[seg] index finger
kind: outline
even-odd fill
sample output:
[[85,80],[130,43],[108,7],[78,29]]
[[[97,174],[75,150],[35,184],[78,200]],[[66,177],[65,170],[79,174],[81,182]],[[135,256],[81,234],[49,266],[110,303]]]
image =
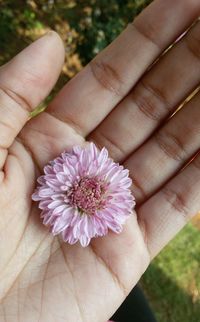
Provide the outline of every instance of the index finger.
[[197,18],[200,12],[200,4],[199,0],[155,0],[152,4],[145,9],[122,33],[115,41],[105,49],[73,79],[65,86],[50,105],[47,111],[57,118],[71,125],[80,134],[84,136],[90,133],[131,89],[146,70],[159,55]]

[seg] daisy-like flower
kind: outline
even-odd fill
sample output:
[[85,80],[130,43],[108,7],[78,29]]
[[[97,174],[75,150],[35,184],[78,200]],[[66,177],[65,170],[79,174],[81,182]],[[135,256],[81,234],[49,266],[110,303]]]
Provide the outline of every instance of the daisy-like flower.
[[40,176],[37,180],[39,184],[32,196],[33,201],[39,201],[39,208],[42,210],[41,215],[44,224],[51,227],[53,235],[61,234],[64,241],[73,244],[79,241],[83,247],[87,246],[93,237],[104,236],[110,230],[116,233],[121,233],[123,225],[132,212],[135,202],[130,190],[132,182],[128,176],[130,172],[122,166],[114,162],[108,155],[108,152],[104,147],[100,152],[92,142],[86,148],[74,147],[71,152],[64,152],[58,157],[44,167],[44,175]]

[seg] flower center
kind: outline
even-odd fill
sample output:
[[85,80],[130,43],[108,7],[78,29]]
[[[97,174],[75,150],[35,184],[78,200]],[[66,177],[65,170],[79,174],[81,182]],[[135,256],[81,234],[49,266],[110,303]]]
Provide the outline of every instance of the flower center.
[[106,198],[105,194],[107,186],[107,185],[108,184],[103,181],[96,178],[92,178],[84,177],[79,181],[75,183],[68,193],[69,204],[78,207],[80,211],[86,213],[90,215],[94,214],[96,210],[99,210],[104,208],[106,204]]

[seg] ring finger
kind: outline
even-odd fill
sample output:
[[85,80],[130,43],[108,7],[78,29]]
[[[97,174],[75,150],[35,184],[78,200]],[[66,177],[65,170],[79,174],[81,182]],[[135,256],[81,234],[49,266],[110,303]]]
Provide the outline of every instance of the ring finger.
[[157,132],[139,149],[128,158],[125,163],[125,166],[130,169],[130,173],[134,180],[134,191],[138,204],[142,202],[149,197],[187,163],[200,150],[200,111],[199,107],[200,101],[200,92],[198,92],[191,101],[187,103],[184,107],[171,118],[165,126],[164,126]]

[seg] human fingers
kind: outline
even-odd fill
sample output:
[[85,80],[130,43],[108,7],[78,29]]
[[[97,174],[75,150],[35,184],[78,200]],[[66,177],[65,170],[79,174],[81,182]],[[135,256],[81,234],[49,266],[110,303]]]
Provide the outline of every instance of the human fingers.
[[64,53],[62,42],[59,37],[55,32],[50,32],[26,48],[9,62],[0,68],[0,168],[2,168],[7,156],[7,150],[12,144],[15,138],[30,117],[30,113],[46,96],[52,88],[58,77],[63,63]]
[[121,162],[125,159],[147,140],[150,135],[162,124],[165,119],[171,115],[180,103],[184,101],[187,96],[199,85],[200,61],[200,22],[198,22],[188,33],[184,38],[163,56],[139,82],[137,85],[125,98],[91,134],[90,137],[101,146],[106,146],[115,160]]
[[162,186],[183,167],[187,164],[198,151],[200,148],[200,111],[199,107],[200,101],[200,92],[199,92],[162,127],[142,146],[125,161],[124,166],[130,169],[130,174],[133,178],[134,183],[133,190],[135,196],[138,204],[143,202],[149,198],[152,194]]
[[62,89],[53,102],[51,103],[47,112],[62,121],[72,126],[78,133],[84,136],[93,130],[130,90],[146,70],[152,63],[169,45],[172,42],[197,18],[200,10],[200,4],[198,0],[167,0],[156,0],[139,15],[133,23],[128,25],[124,32],[109,46],[104,50],[88,65]]
[[151,258],[157,255],[158,253],[183,227],[200,209],[200,154],[198,154],[194,160],[187,167],[168,183],[164,187],[141,206],[138,210],[138,216],[145,238]]

